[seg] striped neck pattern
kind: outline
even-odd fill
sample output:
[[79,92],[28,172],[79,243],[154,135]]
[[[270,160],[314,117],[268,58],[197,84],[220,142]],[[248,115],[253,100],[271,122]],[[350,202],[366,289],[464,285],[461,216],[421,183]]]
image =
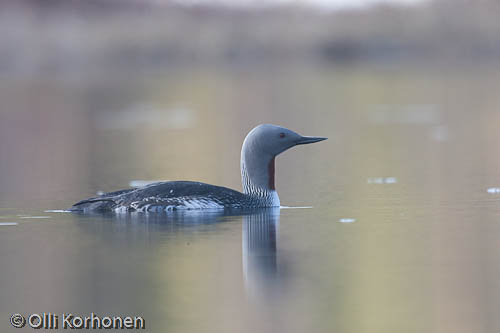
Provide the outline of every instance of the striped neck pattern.
[[[247,170],[246,165],[243,160],[241,167],[241,173],[242,179],[243,193],[250,196],[256,201],[256,205],[262,207],[280,207],[280,202],[279,197],[276,190],[270,186],[259,186],[254,183],[249,175]],[[274,187],[274,157],[272,161],[273,165],[273,173],[272,178],[273,182],[272,187]]]

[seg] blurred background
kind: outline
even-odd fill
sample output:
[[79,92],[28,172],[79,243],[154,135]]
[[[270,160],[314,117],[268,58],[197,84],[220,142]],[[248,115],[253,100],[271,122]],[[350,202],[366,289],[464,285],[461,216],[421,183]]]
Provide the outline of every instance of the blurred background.
[[464,135],[485,135],[497,116],[498,102],[497,91],[500,56],[500,5],[495,1],[438,0],[422,1],[263,0],[259,1],[231,0],[156,0],[146,1],[124,0],[46,0],[3,0],[0,4],[0,199],[17,199],[36,195],[41,200],[48,192],[50,200],[61,199],[62,206],[81,198],[80,192],[69,197],[64,189],[77,188],[92,194],[97,185],[105,190],[116,184],[127,184],[130,179],[195,179],[239,187],[239,149],[244,136],[255,125],[266,122],[277,123],[305,133],[334,136],[329,145],[337,157],[350,153],[348,131],[356,138],[367,134],[361,123],[432,123],[431,135],[444,140],[450,134],[444,122],[449,118],[465,125]]
[[[395,0],[391,1],[345,0],[1,0],[0,9],[0,224],[0,328],[10,329],[6,319],[14,312],[94,311],[144,315],[151,331],[163,332],[305,332],[492,332],[500,330],[499,307],[500,237],[498,196],[500,192],[500,155],[498,149],[500,113],[500,2],[492,0]],[[283,206],[314,206],[313,210],[282,210],[278,229],[276,217],[232,218],[190,227],[145,221],[105,221],[51,213],[46,210],[67,208],[77,201],[101,191],[123,189],[138,180],[194,180],[240,189],[239,152],[247,131],[261,123],[277,123],[306,135],[329,136],[329,141],[288,152],[278,158],[276,180]],[[255,218],[269,228],[268,246],[259,250],[273,258],[264,263],[246,258],[245,239]],[[249,297],[248,286],[259,289],[259,284],[267,285],[259,292],[273,297]],[[246,271],[254,265],[260,267],[253,276]]]

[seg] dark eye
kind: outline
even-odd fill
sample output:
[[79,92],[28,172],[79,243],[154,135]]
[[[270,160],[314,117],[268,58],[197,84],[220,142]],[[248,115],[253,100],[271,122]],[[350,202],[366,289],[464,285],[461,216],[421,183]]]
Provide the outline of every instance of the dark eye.
[[281,133],[279,134],[280,138],[284,138],[285,137],[285,133]]

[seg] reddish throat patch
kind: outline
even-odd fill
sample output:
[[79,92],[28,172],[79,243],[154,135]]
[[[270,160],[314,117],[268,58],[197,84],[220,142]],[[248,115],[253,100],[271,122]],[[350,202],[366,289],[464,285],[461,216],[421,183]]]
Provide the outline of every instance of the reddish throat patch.
[[273,157],[270,161],[268,165],[268,184],[270,189],[275,190],[275,157]]

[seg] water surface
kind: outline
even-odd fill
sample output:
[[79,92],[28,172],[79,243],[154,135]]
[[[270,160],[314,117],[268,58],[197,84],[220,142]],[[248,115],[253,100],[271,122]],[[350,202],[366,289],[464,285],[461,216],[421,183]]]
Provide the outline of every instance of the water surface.
[[[11,313],[61,313],[144,316],[148,331],[160,332],[492,332],[500,330],[499,318],[500,218],[499,193],[492,189],[500,187],[499,123],[498,70],[443,70],[383,68],[334,69],[330,68],[280,68],[261,70],[233,70],[210,68],[137,75],[133,80],[119,77],[33,77],[0,81],[3,105],[0,114],[0,331],[17,331],[8,324]],[[268,210],[227,215],[215,212],[106,216],[87,216],[51,211],[69,208],[72,203],[101,191],[111,191],[149,180],[195,180],[240,189],[239,152],[244,136],[256,123],[277,123],[308,135],[329,136],[329,141],[289,150],[277,159],[277,186],[283,206],[311,208]]]

